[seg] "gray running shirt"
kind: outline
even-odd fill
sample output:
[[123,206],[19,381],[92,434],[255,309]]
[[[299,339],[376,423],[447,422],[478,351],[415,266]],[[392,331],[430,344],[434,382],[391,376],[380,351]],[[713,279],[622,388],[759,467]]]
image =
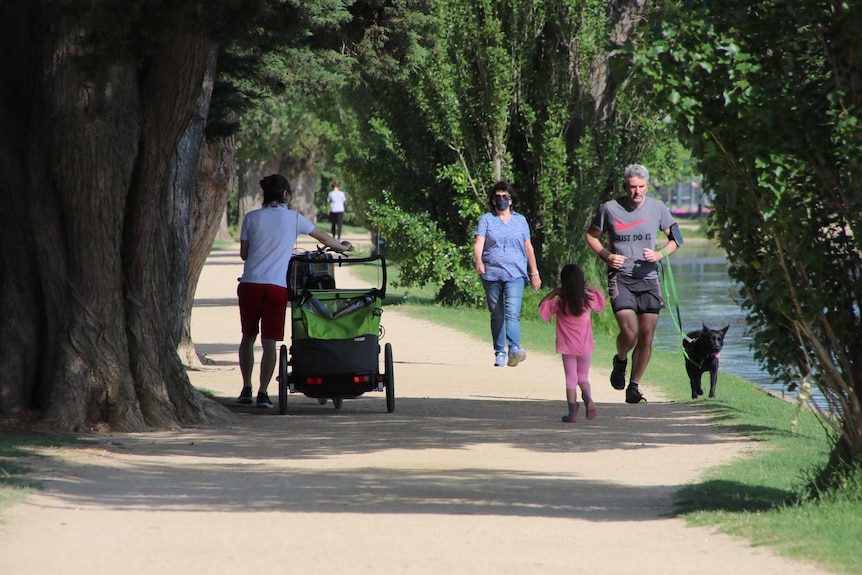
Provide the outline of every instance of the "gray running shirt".
[[643,260],[643,248],[656,249],[656,238],[659,231],[666,230],[675,222],[668,208],[661,202],[653,198],[646,198],[640,208],[632,210],[626,207],[626,197],[621,197],[606,202],[599,207],[590,226],[608,234],[609,238],[609,248],[612,253],[626,256],[626,260],[619,273],[635,278],[650,279],[659,279],[659,263],[651,263]]

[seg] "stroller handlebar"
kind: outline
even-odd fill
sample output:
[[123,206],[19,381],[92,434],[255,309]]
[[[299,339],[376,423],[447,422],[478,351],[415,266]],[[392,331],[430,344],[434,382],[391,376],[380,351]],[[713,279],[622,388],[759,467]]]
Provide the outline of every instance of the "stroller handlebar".
[[[333,267],[379,262],[381,269],[382,275],[379,287],[372,288],[373,293],[382,299],[385,298],[387,283],[387,269],[385,256],[378,254],[367,256],[349,256],[344,253],[340,253],[326,246],[318,245],[315,249],[304,251],[295,251],[290,260],[288,271],[289,285],[293,285],[291,300],[301,297],[302,292],[308,287],[304,280],[297,284],[290,281],[297,275],[303,276],[296,273],[302,270],[308,270],[312,268],[330,270],[322,276],[334,282]],[[334,284],[326,288],[334,288]]]

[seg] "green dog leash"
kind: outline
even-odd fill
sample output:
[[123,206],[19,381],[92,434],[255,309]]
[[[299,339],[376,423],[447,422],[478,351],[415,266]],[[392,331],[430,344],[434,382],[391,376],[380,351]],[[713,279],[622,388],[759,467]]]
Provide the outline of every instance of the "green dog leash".
[[671,266],[669,259],[669,255],[664,248],[659,250],[663,257],[660,263],[662,285],[665,293],[665,300],[675,308],[676,316],[671,311],[671,317],[674,325],[681,338],[678,345],[685,357],[689,358],[681,342],[690,339],[683,331],[681,325],[681,317],[679,305],[679,300]]

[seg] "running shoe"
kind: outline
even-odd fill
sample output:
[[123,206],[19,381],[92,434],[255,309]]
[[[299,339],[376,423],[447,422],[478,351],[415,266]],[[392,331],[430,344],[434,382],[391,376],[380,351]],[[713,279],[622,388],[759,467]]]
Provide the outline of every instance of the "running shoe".
[[626,375],[627,359],[619,360],[615,353],[613,360],[613,369],[610,378],[610,382],[613,388],[617,390],[622,390],[625,388],[626,380]]
[[639,390],[637,383],[630,383],[626,391],[625,402],[631,404],[640,404],[647,403],[646,399]]
[[495,354],[495,367],[503,367],[506,365],[507,357],[505,352],[501,351]]
[[256,407],[261,408],[273,408],[274,404],[270,400],[268,396],[265,392],[259,392],[257,396]]
[[511,367],[515,367],[521,362],[525,360],[527,354],[525,349],[516,347],[510,349],[507,366]]
[[252,394],[252,387],[243,387],[240,396],[236,399],[236,404],[243,405],[250,405],[253,403]]

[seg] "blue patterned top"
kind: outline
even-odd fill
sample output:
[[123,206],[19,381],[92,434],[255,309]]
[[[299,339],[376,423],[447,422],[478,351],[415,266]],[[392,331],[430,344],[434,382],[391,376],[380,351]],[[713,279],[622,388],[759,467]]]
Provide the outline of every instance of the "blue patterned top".
[[485,274],[481,275],[482,279],[489,281],[505,281],[521,278],[528,281],[527,261],[525,243],[531,237],[529,226],[525,217],[514,211],[508,222],[504,223],[498,215],[489,212],[483,215],[479,220],[475,234],[485,238],[481,259],[485,267]]

